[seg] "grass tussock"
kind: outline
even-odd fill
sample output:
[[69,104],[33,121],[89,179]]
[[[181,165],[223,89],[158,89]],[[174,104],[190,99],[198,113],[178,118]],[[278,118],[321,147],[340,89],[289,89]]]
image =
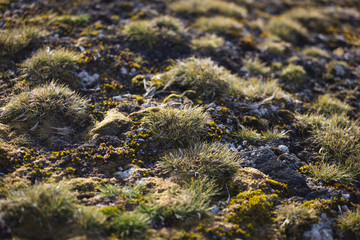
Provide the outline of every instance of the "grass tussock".
[[[3,213],[2,218],[11,228],[12,230],[17,236],[28,239],[46,239],[47,237],[54,236],[55,233],[59,228],[64,227],[71,221],[76,221],[77,216],[75,213],[77,207],[74,194],[70,192],[68,186],[64,184],[51,184],[41,183],[16,191],[11,191],[7,193],[6,201],[1,202],[0,208]],[[86,225],[85,221],[82,217],[82,225]]]
[[81,14],[79,15],[65,15],[55,16],[50,19],[49,23],[52,24],[58,24],[75,25],[84,25],[89,23],[91,19],[90,15],[86,14]]
[[139,237],[145,234],[147,230],[149,227],[149,218],[148,218],[143,214],[136,212],[119,212],[121,213],[117,214],[111,218],[109,230],[112,234],[113,235],[121,238],[122,239],[126,239],[135,237]]
[[230,179],[240,166],[237,160],[236,153],[232,152],[227,146],[219,143],[198,143],[185,150],[181,150],[167,154],[163,157],[161,167],[167,171],[181,178],[197,177],[198,176],[216,180],[219,183],[223,183]]
[[275,35],[286,41],[290,42],[295,43],[307,38],[308,34],[308,33],[307,29],[298,22],[289,18],[283,17],[274,17],[269,20],[265,27],[266,30]]
[[257,131],[252,129],[242,128],[242,129],[234,133],[233,136],[236,138],[238,138],[249,141],[254,141],[261,140],[261,136]]
[[216,33],[225,34],[236,33],[243,28],[243,25],[234,18],[227,17],[221,16],[217,16],[213,17],[202,17],[198,18],[194,24],[194,28],[195,27],[200,31],[211,33]]
[[342,215],[337,218],[338,227],[341,231],[345,233],[346,237],[349,239],[359,239],[360,237],[360,209],[358,206],[355,210],[346,212],[346,213]]
[[344,184],[352,183],[356,182],[357,173],[354,170],[351,166],[347,166],[343,164],[331,163],[327,163],[321,162],[318,164],[312,165],[309,165],[308,171],[315,181],[320,182],[327,184],[343,183]]
[[327,114],[331,114],[338,113],[336,114],[346,113],[352,110],[353,108],[345,102],[339,100],[339,99],[325,95],[321,95],[317,100],[315,104],[315,107],[320,111]]
[[44,31],[38,27],[32,26],[24,26],[24,27],[9,29],[4,29],[0,31],[0,57],[12,57],[21,50],[33,43],[43,35],[44,35]]
[[79,59],[79,55],[75,52],[67,50],[63,48],[58,49],[50,50],[50,48],[45,48],[38,51],[30,58],[25,61],[21,64],[21,72],[35,82],[40,83],[48,82],[54,79],[61,82],[61,83],[65,83],[72,87],[78,87],[79,82],[76,76],[73,72],[76,68],[76,65]]
[[198,50],[202,52],[206,52],[208,51],[210,52],[222,47],[225,43],[225,39],[222,37],[220,37],[215,34],[207,34],[199,38],[192,39],[191,44],[193,49],[194,49]]
[[184,221],[190,223],[195,220],[199,220],[206,217],[210,216],[209,209],[211,198],[217,194],[216,187],[214,183],[206,178],[200,178],[198,179],[192,179],[181,188],[169,188],[163,196],[159,198],[151,198],[147,204],[142,204],[139,209],[139,212],[146,214],[150,218],[152,223],[154,226],[165,225],[180,223]]
[[326,24],[329,20],[326,15],[322,12],[320,8],[309,8],[297,7],[288,11],[283,15],[286,16],[286,17],[299,22],[307,28],[314,31],[318,31],[320,32],[324,30],[326,26]]
[[169,147],[182,147],[190,145],[200,138],[202,134],[204,134],[206,125],[210,120],[210,119],[202,107],[183,106],[179,108],[162,108],[157,111],[151,111],[146,114],[144,121],[149,132],[151,132],[156,141],[164,146]]
[[297,238],[301,238],[304,231],[307,227],[314,223],[318,221],[317,211],[313,208],[309,206],[305,206],[299,203],[293,203],[289,204],[283,205],[276,211],[276,220],[279,224],[282,230],[288,234],[287,236],[293,236]]
[[2,122],[8,123],[13,127],[20,131],[33,132],[40,137],[42,134],[46,136],[57,135],[66,135],[71,130],[67,127],[74,127],[78,128],[83,123],[89,119],[88,104],[88,100],[83,98],[67,87],[52,82],[43,86],[35,88],[31,91],[23,92],[13,97],[7,102],[2,110],[0,117]]
[[262,61],[258,58],[257,57],[255,58],[250,58],[246,59],[243,61],[243,65],[247,67],[251,74],[259,75],[263,75],[263,76],[267,75],[270,71],[270,68],[266,66],[266,63]]
[[247,9],[236,4],[218,0],[181,0],[170,4],[170,9],[176,12],[185,14],[202,15],[212,16],[213,14],[239,18],[246,18],[247,14]]
[[306,56],[318,58],[322,58],[329,59],[331,58],[331,55],[326,51],[320,48],[314,47],[308,47],[304,49],[303,49],[302,53]]
[[305,80],[306,72],[303,67],[299,65],[290,64],[284,68],[281,73],[281,77],[287,82],[296,84],[301,83]]
[[180,20],[176,18],[169,16],[161,16],[155,18],[151,20],[143,20],[131,21],[125,25],[122,32],[125,37],[132,41],[137,41],[137,42],[151,46],[162,43],[164,41],[175,44],[179,44],[184,41],[187,33],[187,31]]
[[216,65],[212,60],[208,58],[202,59],[192,57],[190,58],[176,61],[172,66],[170,70],[166,72],[159,76],[159,77],[165,86],[165,88],[172,86],[186,89],[188,88],[196,91],[196,93],[202,96],[212,98],[218,95],[226,93],[231,87],[231,82],[236,81],[236,76],[231,74],[228,70],[223,67]]

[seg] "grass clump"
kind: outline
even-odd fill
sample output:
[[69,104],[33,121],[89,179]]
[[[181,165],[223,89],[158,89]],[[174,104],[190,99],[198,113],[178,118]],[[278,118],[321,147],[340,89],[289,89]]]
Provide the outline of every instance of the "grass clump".
[[38,51],[30,58],[21,64],[21,72],[32,80],[38,83],[48,82],[54,79],[67,84],[72,87],[78,87],[79,82],[76,76],[73,72],[79,59],[79,55],[73,51],[69,51],[63,48],[59,49],[51,50],[49,48],[45,48]]
[[349,239],[359,239],[360,237],[360,209],[358,206],[356,210],[346,212],[345,214],[340,216],[337,218],[338,228],[345,233],[346,237]]
[[276,221],[280,224],[281,228],[285,232],[288,237],[291,236],[301,239],[304,230],[312,224],[318,221],[317,211],[313,208],[304,205],[299,203],[292,203],[290,204],[282,205],[276,212]]
[[239,164],[236,157],[236,153],[232,152],[227,146],[219,143],[198,143],[185,150],[181,150],[167,154],[163,157],[161,167],[167,171],[181,178],[185,178],[201,176],[216,180],[220,184],[229,180],[239,167]]
[[342,164],[330,163],[326,163],[322,162],[314,165],[310,164],[308,170],[309,174],[316,180],[314,181],[321,182],[327,184],[343,183],[344,184],[355,182],[356,182],[357,173],[354,170],[354,169],[348,166]]
[[44,140],[49,138],[52,136],[69,136],[73,129],[80,129],[82,125],[89,120],[88,100],[83,98],[67,87],[52,82],[43,86],[35,88],[31,91],[23,92],[11,98],[4,107],[1,113],[0,118],[2,122],[7,123],[18,131],[33,134],[39,138]]
[[281,73],[281,77],[287,82],[295,83],[300,83],[304,81],[305,80],[306,72],[303,67],[299,65],[290,64],[284,68]]
[[321,58],[330,59],[331,57],[329,53],[324,50],[320,48],[314,47],[309,47],[304,49],[303,49],[302,53],[306,56],[314,57],[317,58]]
[[209,16],[216,15],[221,15],[231,17],[242,18],[246,18],[247,14],[247,9],[235,4],[218,0],[182,0],[171,4],[170,7],[173,11],[184,14],[205,15]]
[[147,204],[142,204],[139,209],[140,212],[148,215],[151,221],[154,226],[163,225],[170,225],[174,223],[178,223],[184,221],[198,220],[209,216],[209,205],[212,197],[217,194],[214,183],[206,178],[200,178],[195,180],[191,179],[191,181],[185,184],[182,188],[172,189],[168,187],[168,191],[161,197],[156,199],[150,199]]
[[271,55],[276,56],[280,56],[284,54],[287,50],[288,49],[290,44],[280,40],[279,38],[275,37],[268,37],[270,38],[266,38],[264,42],[260,44],[260,46],[261,50]]
[[342,113],[346,113],[352,110],[353,108],[345,102],[340,101],[339,99],[335,98],[325,95],[321,95],[317,100],[315,104],[316,108],[322,112],[324,113],[331,114],[336,113],[340,114]]
[[261,138],[265,141],[270,141],[275,139],[279,139],[288,138],[287,133],[286,131],[281,131],[278,129],[269,129],[267,130],[262,132],[262,134]]
[[233,18],[221,16],[216,16],[214,17],[202,17],[198,18],[194,24],[194,28],[195,26],[199,31],[213,33],[229,34],[234,32],[236,33],[240,30],[242,29],[243,25],[235,19]]
[[316,126],[313,132],[314,137],[315,141],[321,145],[322,149],[321,154],[327,159],[331,159],[341,163],[346,163],[347,160],[356,159],[360,156],[360,150],[359,146],[360,138],[360,128],[357,121],[351,120],[346,115],[342,114],[334,114],[322,125]]
[[148,218],[143,214],[136,212],[122,212],[118,214],[117,214],[111,218],[110,223],[110,227],[109,231],[114,235],[119,237],[123,239],[127,239],[133,237],[137,237],[141,236],[146,233],[146,232],[149,227],[149,218]]
[[33,43],[39,38],[43,35],[43,31],[40,28],[32,26],[23,26],[25,27],[9,29],[4,29],[0,31],[0,56],[3,57],[12,57],[21,50]]
[[267,75],[270,71],[270,68],[265,65],[267,64],[263,62],[258,58],[257,57],[252,59],[250,58],[246,59],[243,61],[243,65],[246,66],[249,70],[251,74],[259,75],[263,75],[263,76]]
[[243,128],[242,129],[234,133],[233,136],[236,138],[240,138],[244,140],[252,141],[256,141],[261,139],[261,135],[255,130],[251,129]]
[[66,15],[56,16],[52,17],[49,23],[52,24],[58,24],[75,25],[84,25],[89,23],[91,19],[90,15],[86,14],[81,14],[79,15]]
[[211,51],[213,51],[224,46],[225,42],[225,39],[222,37],[220,37],[215,34],[207,34],[199,38],[193,39],[191,42],[192,48],[198,50],[202,52]]
[[271,33],[277,36],[286,41],[292,42],[295,43],[307,38],[308,34],[307,29],[304,27],[298,22],[289,18],[283,17],[272,17],[266,25],[265,28],[266,29]]
[[322,13],[320,9],[313,8],[309,8],[297,7],[286,12],[284,15],[289,18],[299,22],[305,26],[307,28],[316,31],[322,31],[326,27],[325,23],[329,21],[328,20],[326,16]]
[[129,40],[134,41],[145,44],[151,46],[165,42],[181,44],[185,40],[186,32],[187,32],[182,23],[179,19],[169,16],[161,16],[155,18],[151,20],[144,20],[132,21],[127,24],[124,28],[122,32]]
[[201,107],[183,106],[179,108],[162,108],[157,111],[151,112],[153,111],[148,112],[145,117],[144,120],[146,124],[146,128],[153,134],[153,136],[158,143],[163,145],[167,147],[183,147],[192,144],[199,139],[201,135],[205,132],[205,128],[206,124],[211,120],[205,112],[204,114],[204,109]]
[[217,65],[209,58],[201,59],[192,57],[183,60],[179,60],[173,64],[170,70],[166,72],[159,76],[166,88],[170,86],[175,86],[184,89],[191,89],[196,91],[196,93],[204,97],[213,98],[217,95],[227,93],[231,88],[231,83],[235,81],[236,76],[231,74],[228,70],[223,67]]
[[74,195],[70,192],[67,186],[62,184],[50,184],[40,183],[21,190],[8,192],[6,201],[0,204],[0,208],[3,213],[2,219],[10,226],[11,226],[14,233],[20,237],[34,239],[44,239],[53,235],[57,231],[58,227],[64,225],[70,220],[74,220],[75,217],[74,212],[76,210],[75,199]]

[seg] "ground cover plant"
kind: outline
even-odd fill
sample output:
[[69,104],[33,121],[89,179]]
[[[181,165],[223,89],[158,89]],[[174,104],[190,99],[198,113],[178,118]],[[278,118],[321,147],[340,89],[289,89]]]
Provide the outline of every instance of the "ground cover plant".
[[119,1],[101,0],[28,0],[24,1],[0,0],[0,239],[167,239],[359,239],[360,160],[360,80],[360,2],[356,0],[332,0],[310,1],[284,0],[123,0]]

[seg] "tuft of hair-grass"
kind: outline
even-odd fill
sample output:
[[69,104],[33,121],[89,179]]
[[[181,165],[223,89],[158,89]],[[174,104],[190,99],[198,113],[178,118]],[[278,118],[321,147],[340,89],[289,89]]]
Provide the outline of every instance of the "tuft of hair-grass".
[[21,64],[20,68],[22,73],[37,83],[43,83],[48,82],[54,79],[62,83],[65,83],[71,87],[76,87],[79,85],[79,81],[76,76],[73,72],[76,68],[76,65],[79,59],[79,55],[73,51],[69,51],[63,48],[53,49],[55,50],[50,50],[50,48],[43,48],[38,51],[32,56]]
[[144,118],[144,121],[148,130],[159,144],[168,147],[181,147],[188,146],[200,139],[201,135],[205,133],[205,126],[210,121],[210,117],[205,113],[203,108],[198,106],[183,106],[179,108],[162,108],[157,111],[151,111],[147,112]]

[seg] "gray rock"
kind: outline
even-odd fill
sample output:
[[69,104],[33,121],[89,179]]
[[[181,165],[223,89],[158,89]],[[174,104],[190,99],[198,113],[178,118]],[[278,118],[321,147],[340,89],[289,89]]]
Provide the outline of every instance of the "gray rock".
[[320,222],[317,224],[312,225],[312,229],[309,231],[304,232],[304,235],[303,235],[305,239],[318,240],[332,240],[333,238],[333,233],[331,227],[333,220],[327,217],[328,216],[324,213],[322,213],[321,216]]
[[243,159],[244,163],[249,166],[255,168],[268,175],[273,179],[280,182],[284,183],[288,185],[290,191],[295,192],[301,192],[305,190],[309,190],[307,186],[304,178],[295,170],[291,168],[284,163],[276,156],[272,150],[268,148],[263,149],[255,150],[242,153],[239,154],[240,158]]

